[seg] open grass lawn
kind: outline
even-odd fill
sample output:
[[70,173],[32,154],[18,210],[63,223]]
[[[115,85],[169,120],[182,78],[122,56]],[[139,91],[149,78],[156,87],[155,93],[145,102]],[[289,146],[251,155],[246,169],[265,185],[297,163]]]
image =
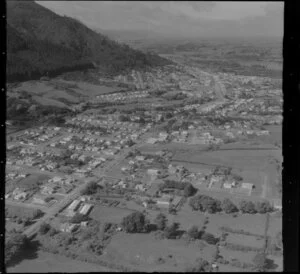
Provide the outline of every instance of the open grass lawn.
[[44,97],[38,96],[34,96],[32,97],[34,101],[35,101],[39,104],[46,106],[52,106],[64,108],[67,108],[67,105],[64,103],[58,100]]
[[37,209],[32,208],[28,208],[19,206],[10,205],[6,205],[4,209],[8,211],[8,215],[12,215],[20,217],[31,217]]
[[99,221],[103,223],[104,222],[120,223],[124,217],[125,217],[131,213],[132,213],[132,211],[125,209],[113,207],[108,207],[100,206],[96,205],[98,206],[94,206],[89,216],[94,219]]
[[32,174],[27,177],[19,181],[17,185],[16,186],[21,188],[28,189],[35,187],[38,183],[49,179],[50,177],[50,176],[42,174]]
[[66,272],[64,273],[87,272],[107,272],[111,270],[109,269],[97,264],[83,262],[78,260],[74,260],[63,256],[41,251],[39,251],[34,254],[30,254],[25,257],[20,263],[11,267],[7,268],[7,273],[43,273],[56,272],[61,273]]
[[272,237],[275,237],[278,232],[282,231],[282,217],[280,217],[270,216],[269,223],[268,231],[268,235]]
[[252,263],[253,258],[254,258],[257,253],[253,251],[244,252],[231,250],[224,248],[220,248],[220,255],[224,257],[224,259],[229,261],[232,259],[236,259],[243,263]]
[[22,224],[17,224],[17,223],[10,220],[6,220],[5,223],[5,230],[7,231],[11,231],[15,229],[17,231],[22,231],[24,229],[24,225]]
[[219,271],[222,272],[239,272],[237,273],[242,272],[249,272],[249,270],[235,267],[229,265],[219,264]]
[[199,227],[200,230],[202,228],[205,219],[205,215],[204,214],[199,212],[200,211],[192,211],[191,207],[188,204],[188,202],[186,202],[179,212],[178,211],[176,215],[172,215],[168,214],[168,217],[169,223],[175,222],[179,222],[180,224],[180,229],[186,230],[190,228],[193,224]]
[[250,246],[248,247],[262,248],[264,244],[264,240],[260,238],[253,236],[249,235],[245,235],[234,233],[229,233],[226,239],[226,242],[233,244],[239,245]]
[[[191,266],[197,258],[201,257],[211,262],[212,253],[216,247],[208,245],[201,251],[197,245],[195,244],[188,245],[184,240],[166,240],[168,239],[161,240],[155,239],[154,234],[127,234],[122,232],[114,236],[112,240],[106,248],[104,257],[108,260],[132,266],[142,271],[179,271],[183,272],[187,266]],[[161,258],[161,263],[159,263],[159,258]]]
[[209,215],[209,222],[207,225],[206,231],[217,235],[221,235],[221,230],[218,229],[223,226],[225,227],[229,227],[233,229],[239,230],[243,229],[245,231],[255,234],[262,235],[264,234],[265,222],[265,215],[256,214],[254,215],[246,214],[237,216],[235,218],[231,216],[226,214],[222,215],[216,214],[213,214]]

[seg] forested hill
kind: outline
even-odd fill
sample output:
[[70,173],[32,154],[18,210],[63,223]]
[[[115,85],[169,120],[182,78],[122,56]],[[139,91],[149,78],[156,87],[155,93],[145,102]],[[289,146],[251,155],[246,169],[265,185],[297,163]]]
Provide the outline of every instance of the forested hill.
[[119,73],[127,69],[142,69],[149,66],[159,66],[169,64],[169,61],[156,55],[146,54],[114,41],[105,36],[93,31],[77,20],[64,16],[60,16],[36,3],[32,1],[7,1],[7,81],[19,81],[31,79],[37,79],[43,75],[53,76],[63,72],[94,67],[93,63],[100,67],[104,71],[113,74]]

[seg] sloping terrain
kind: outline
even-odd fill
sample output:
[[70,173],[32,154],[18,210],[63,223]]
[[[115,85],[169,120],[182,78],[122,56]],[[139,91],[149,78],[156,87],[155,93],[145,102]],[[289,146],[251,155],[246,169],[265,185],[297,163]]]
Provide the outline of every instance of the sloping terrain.
[[95,65],[105,71],[113,74],[118,73],[126,69],[142,69],[148,66],[160,66],[171,62],[156,55],[145,54],[139,51],[131,49],[129,46],[120,44],[111,40],[105,36],[97,33],[87,27],[77,20],[64,16],[60,16],[32,1],[7,1],[7,48],[8,52],[7,61],[7,77],[8,81],[19,81],[38,78],[45,75],[52,76],[68,71],[93,68]]

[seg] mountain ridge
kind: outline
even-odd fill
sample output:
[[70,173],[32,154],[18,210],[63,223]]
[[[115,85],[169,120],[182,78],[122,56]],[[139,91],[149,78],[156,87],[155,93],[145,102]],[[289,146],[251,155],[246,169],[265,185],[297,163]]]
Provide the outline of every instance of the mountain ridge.
[[66,71],[93,68],[95,64],[108,73],[115,74],[122,72],[129,69],[143,69],[149,66],[159,66],[169,64],[170,61],[156,55],[142,53],[142,52],[131,48],[127,45],[116,42],[104,35],[97,33],[86,26],[76,19],[65,16],[58,15],[44,7],[32,1],[7,1],[7,81],[17,81],[29,79],[37,79],[42,76],[47,75],[52,76]]

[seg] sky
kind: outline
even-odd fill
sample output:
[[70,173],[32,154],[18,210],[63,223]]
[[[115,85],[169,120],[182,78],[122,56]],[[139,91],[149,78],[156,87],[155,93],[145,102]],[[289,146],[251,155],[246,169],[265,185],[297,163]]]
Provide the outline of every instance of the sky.
[[39,4],[61,15],[66,15],[78,19],[92,29],[115,30],[134,30],[154,32],[169,36],[196,37],[243,37],[256,36],[279,37],[283,37],[283,2],[241,2],[183,1],[35,1]]

